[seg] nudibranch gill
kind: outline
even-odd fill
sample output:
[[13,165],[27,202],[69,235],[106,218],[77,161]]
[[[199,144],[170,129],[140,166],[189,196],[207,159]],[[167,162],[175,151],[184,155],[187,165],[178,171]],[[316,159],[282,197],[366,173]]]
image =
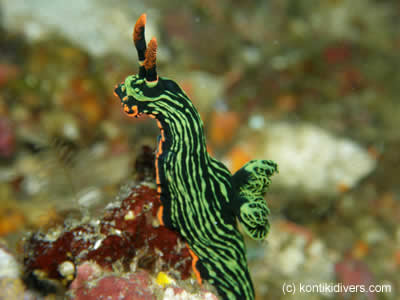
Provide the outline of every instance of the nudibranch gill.
[[270,178],[277,169],[277,164],[270,160],[252,160],[232,175],[225,165],[210,156],[207,151],[202,121],[199,114],[186,94],[174,81],[157,75],[156,66],[157,41],[154,37],[146,47],[145,34],[146,15],[144,13],[136,23],[133,34],[133,38],[139,59],[139,73],[128,77],[115,88],[115,94],[120,98],[122,107],[127,115],[134,117],[144,114],[156,119],[161,132],[159,138],[155,162],[157,187],[162,205],[158,215],[161,223],[168,228],[177,232],[185,239],[193,257],[193,268],[199,282],[205,280],[214,285],[222,299],[254,299],[254,290],[247,265],[244,241],[237,227],[237,218],[241,223],[245,232],[254,239],[261,240],[265,238],[269,229],[268,215],[269,211],[264,195],[270,183]]

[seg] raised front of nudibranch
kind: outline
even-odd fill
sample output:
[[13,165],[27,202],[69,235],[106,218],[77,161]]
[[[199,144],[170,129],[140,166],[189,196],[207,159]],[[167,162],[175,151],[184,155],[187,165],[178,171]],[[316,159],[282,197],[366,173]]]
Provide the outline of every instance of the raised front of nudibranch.
[[277,169],[277,164],[269,160],[252,160],[233,175],[223,164],[209,155],[207,151],[202,121],[191,101],[177,83],[164,77],[159,77],[156,70],[157,41],[154,37],[146,47],[145,32],[146,15],[141,15],[134,28],[133,38],[139,59],[139,71],[137,75],[131,75],[115,88],[115,93],[119,98],[124,111],[128,116],[135,117],[145,113],[155,119],[160,129],[160,136],[155,160],[157,189],[162,205],[158,213],[161,224],[179,233],[186,241],[193,259],[194,271],[200,283],[205,280],[215,286],[222,299],[254,299],[254,289],[248,270],[243,239],[237,227],[237,218],[241,223],[246,233],[254,239],[261,240],[265,238],[269,229],[268,215],[269,211],[264,196],[270,183],[270,178]]

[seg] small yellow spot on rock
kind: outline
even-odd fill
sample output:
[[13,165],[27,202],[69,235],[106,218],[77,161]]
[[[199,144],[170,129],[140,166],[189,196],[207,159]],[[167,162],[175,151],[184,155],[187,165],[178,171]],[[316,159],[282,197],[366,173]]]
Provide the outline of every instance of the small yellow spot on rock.
[[157,284],[163,287],[164,287],[170,284],[174,283],[174,280],[168,275],[164,272],[159,272],[156,279]]
[[135,216],[133,212],[133,211],[130,210],[124,217],[124,219],[125,221],[130,220],[134,220]]

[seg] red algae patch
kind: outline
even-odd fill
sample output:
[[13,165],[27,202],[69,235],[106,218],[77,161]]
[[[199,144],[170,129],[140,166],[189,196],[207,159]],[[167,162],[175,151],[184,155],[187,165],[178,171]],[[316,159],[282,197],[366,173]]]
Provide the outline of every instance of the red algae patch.
[[[102,217],[98,219],[91,219],[84,222],[68,221],[62,226],[50,229],[45,233],[39,232],[32,235],[25,244],[24,271],[27,283],[43,290],[41,286],[45,282],[50,293],[60,285],[68,286],[77,276],[83,276],[79,271],[83,263],[90,261],[100,267],[102,271],[107,272],[114,271],[122,274],[126,272],[137,272],[145,270],[151,273],[162,271],[167,271],[178,279],[187,279],[191,273],[191,258],[185,244],[176,233],[160,225],[156,217],[157,211],[160,205],[158,194],[150,183],[144,182],[130,189],[130,194],[125,199],[109,204]],[[131,285],[132,278],[128,279],[124,274],[124,278],[116,279],[107,278],[102,284],[109,284],[120,285],[121,289],[127,285]],[[151,298],[134,298],[138,299],[153,299]],[[79,299],[93,299],[91,298],[75,298]],[[97,293],[94,289],[93,296]]]

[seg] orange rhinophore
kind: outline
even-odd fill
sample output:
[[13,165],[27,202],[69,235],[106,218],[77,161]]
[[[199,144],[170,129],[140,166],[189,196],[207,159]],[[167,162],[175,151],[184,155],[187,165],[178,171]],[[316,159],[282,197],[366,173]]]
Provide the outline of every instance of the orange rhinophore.
[[137,21],[134,28],[133,35],[133,40],[135,44],[138,44],[136,43],[144,38],[144,29],[146,22],[146,14],[142,14]]
[[149,43],[146,51],[145,56],[144,66],[146,70],[148,70],[154,68],[156,64],[156,59],[157,45],[157,41],[155,37],[153,37]]

